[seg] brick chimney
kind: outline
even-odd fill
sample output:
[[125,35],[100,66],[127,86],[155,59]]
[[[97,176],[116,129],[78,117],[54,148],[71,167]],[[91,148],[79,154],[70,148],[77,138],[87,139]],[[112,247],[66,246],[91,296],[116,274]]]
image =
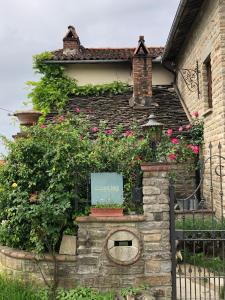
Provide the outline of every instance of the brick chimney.
[[149,51],[145,44],[144,36],[140,36],[137,48],[135,49],[133,57],[132,64],[133,72],[132,70],[133,78],[133,95],[130,101],[130,106],[137,108],[147,108],[151,105],[152,95],[152,59],[150,55]]
[[78,36],[74,27],[70,25],[69,27],[68,25],[68,31],[64,38],[63,39],[63,50],[75,50],[79,51],[81,44],[80,45],[80,40]]

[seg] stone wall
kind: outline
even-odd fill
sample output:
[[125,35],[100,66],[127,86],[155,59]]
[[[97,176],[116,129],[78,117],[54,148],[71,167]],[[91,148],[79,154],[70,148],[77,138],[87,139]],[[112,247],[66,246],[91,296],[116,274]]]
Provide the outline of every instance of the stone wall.
[[175,194],[177,199],[183,199],[189,196],[195,191],[196,187],[196,180],[195,167],[194,160],[193,162],[192,160],[187,163],[173,164],[171,168],[171,172],[174,172],[175,176],[175,185],[174,183],[175,189]]
[[[79,217],[77,220],[79,226],[78,265],[77,275],[81,284],[84,285],[105,288],[116,288],[130,286],[138,286],[145,283],[152,287],[152,293],[162,295],[162,299],[170,299],[171,289],[171,263],[169,221],[169,209],[168,182],[167,173],[169,169],[167,165],[146,165],[141,167],[144,171],[143,184],[143,202],[144,216],[126,216],[114,218],[109,218]],[[124,255],[123,248],[125,246],[116,247],[116,242],[132,239],[130,234],[135,236],[132,241],[135,248],[139,248],[137,252],[129,246],[126,246],[126,250]],[[110,245],[112,257],[107,249],[107,245]],[[118,240],[118,241],[113,240],[113,233]]]
[[[45,255],[41,257],[29,252],[13,249],[8,247],[0,246],[0,271],[10,276],[14,276],[16,279],[20,278],[26,281],[32,282],[38,285],[44,285],[44,281],[43,276],[48,281],[52,280],[53,272],[53,261],[51,255]],[[77,256],[67,255],[57,255],[58,272],[59,286],[68,287],[75,286],[76,282],[77,264]]]
[[[59,282],[60,286],[73,287],[77,285],[85,286],[102,289],[119,289],[123,287],[133,286],[138,286],[146,284],[151,288],[151,293],[159,299],[171,300],[171,260],[170,237],[169,206],[168,175],[169,165],[161,164],[151,164],[141,166],[144,173],[143,178],[143,215],[135,215],[116,217],[96,217],[90,216],[77,218],[77,222],[79,226],[77,256],[57,255]],[[17,251],[4,247],[0,247],[0,270],[12,275],[37,282],[42,282],[42,278],[39,266],[47,276],[53,272],[53,263],[50,256],[45,256],[37,263],[35,259],[35,255],[22,251]]]
[[[194,23],[190,29],[176,62],[177,69],[194,69],[196,65],[196,60],[198,60],[200,73],[199,75],[200,87],[200,96],[198,100],[197,92],[190,92],[183,79],[180,73],[177,74],[177,84],[181,95],[190,113],[195,111],[199,111],[201,116],[204,116],[205,130],[204,134],[205,146],[204,154],[206,158],[209,154],[208,146],[211,141],[214,145],[213,154],[218,153],[217,145],[219,141],[224,145],[225,143],[225,125],[224,121],[225,113],[225,59],[224,61],[225,53],[225,0],[210,0],[205,2],[198,14]],[[211,55],[212,81],[212,97],[213,107],[209,109],[208,99],[206,71],[205,60]],[[213,181],[213,188],[214,194],[213,196],[214,206],[219,217],[221,215],[220,193],[218,177],[214,176]],[[210,191],[211,189],[209,175],[209,167],[206,165],[206,176],[204,182],[204,195],[207,202],[211,207]]]

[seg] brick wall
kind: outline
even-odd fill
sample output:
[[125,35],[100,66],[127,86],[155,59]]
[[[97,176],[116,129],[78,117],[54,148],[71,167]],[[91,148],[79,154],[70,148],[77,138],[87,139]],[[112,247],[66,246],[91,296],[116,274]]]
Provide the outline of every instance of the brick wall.
[[140,35],[139,39],[138,46],[134,52],[132,61],[133,91],[133,96],[130,102],[131,106],[142,107],[149,107],[151,103],[152,93],[152,58],[147,47],[145,45],[144,37]]
[[152,58],[147,55],[138,55],[138,54],[133,57],[133,65],[132,63],[133,69],[133,91],[136,101],[140,102],[144,101],[143,104],[144,106],[147,98],[149,100],[152,96]]
[[63,40],[63,47],[65,51],[65,49],[69,49],[71,50],[79,48],[79,45],[76,39],[70,38],[66,38],[68,39]]

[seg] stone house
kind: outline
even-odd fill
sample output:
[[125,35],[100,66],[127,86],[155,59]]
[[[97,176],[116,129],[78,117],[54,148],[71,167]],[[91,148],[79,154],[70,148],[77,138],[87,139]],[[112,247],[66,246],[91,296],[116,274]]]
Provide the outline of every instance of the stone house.
[[[191,112],[198,111],[204,119],[204,136],[205,148],[204,153],[205,157],[210,154],[208,146],[211,141],[213,146],[212,150],[212,154],[217,154],[218,150],[217,146],[219,142],[224,146],[225,142],[225,124],[224,120],[225,112],[225,20],[225,0],[200,0],[190,1],[182,0],[178,8],[167,42],[162,59],[163,65],[175,75],[174,87],[182,103],[188,118],[191,118]],[[213,205],[219,215],[221,214],[221,206],[220,181],[217,175],[213,173],[212,182],[210,176],[210,166],[206,165],[204,185],[204,196],[209,205]],[[212,161],[212,171],[216,166],[216,162]]]
[[[176,132],[181,124],[188,124],[189,122],[182,104],[176,92],[173,87],[174,75],[171,71],[166,69],[161,63],[161,59],[164,49],[163,47],[148,47],[145,43],[144,37],[140,36],[136,47],[130,48],[86,48],[81,45],[80,39],[73,26],[69,26],[66,34],[63,40],[63,48],[52,52],[53,55],[51,60],[45,62],[49,64],[61,64],[64,68],[67,75],[76,80],[79,85],[90,84],[99,84],[110,83],[114,81],[119,81],[129,84],[131,87],[129,91],[116,95],[107,95],[84,97],[78,96],[71,98],[66,107],[64,112],[76,113],[77,107],[87,115],[93,126],[98,126],[101,120],[107,121],[108,130],[114,128],[119,124],[123,124],[124,130],[130,129],[130,126],[136,123],[141,126],[146,123],[150,114],[155,114],[156,120],[164,124],[164,128],[171,128]],[[177,195],[180,197],[187,196],[189,192],[193,190],[195,186],[194,173],[190,176],[185,169],[184,173],[182,167],[178,167],[178,173],[182,175],[177,188]],[[50,120],[58,113],[53,111],[48,117]]]
[[[87,114],[91,122],[97,126],[101,119],[107,120],[109,128],[113,128],[118,124],[122,124],[126,130],[132,123],[136,122],[140,125],[146,123],[148,116],[153,112],[158,120],[167,126],[177,129],[181,123],[188,122],[187,117],[172,85],[174,75],[169,71],[160,63],[163,51],[163,47],[147,47],[143,36],[140,36],[137,46],[132,48],[87,48],[81,45],[80,39],[73,26],[69,26],[66,34],[63,40],[63,48],[52,52],[53,56],[51,60],[45,62],[49,64],[62,64],[65,69],[65,73],[70,77],[76,80],[79,85],[112,83],[114,81],[119,81],[131,85],[131,90],[125,93],[118,95],[112,95],[84,97],[75,97],[70,100],[65,110],[73,112],[77,106]],[[53,118],[54,112],[48,116]]]

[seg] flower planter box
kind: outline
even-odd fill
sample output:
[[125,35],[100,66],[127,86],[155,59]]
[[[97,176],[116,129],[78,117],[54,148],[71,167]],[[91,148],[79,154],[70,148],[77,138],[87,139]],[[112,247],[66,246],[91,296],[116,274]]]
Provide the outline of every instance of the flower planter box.
[[118,217],[123,216],[123,208],[91,208],[91,216],[100,217],[113,217],[111,216]]

